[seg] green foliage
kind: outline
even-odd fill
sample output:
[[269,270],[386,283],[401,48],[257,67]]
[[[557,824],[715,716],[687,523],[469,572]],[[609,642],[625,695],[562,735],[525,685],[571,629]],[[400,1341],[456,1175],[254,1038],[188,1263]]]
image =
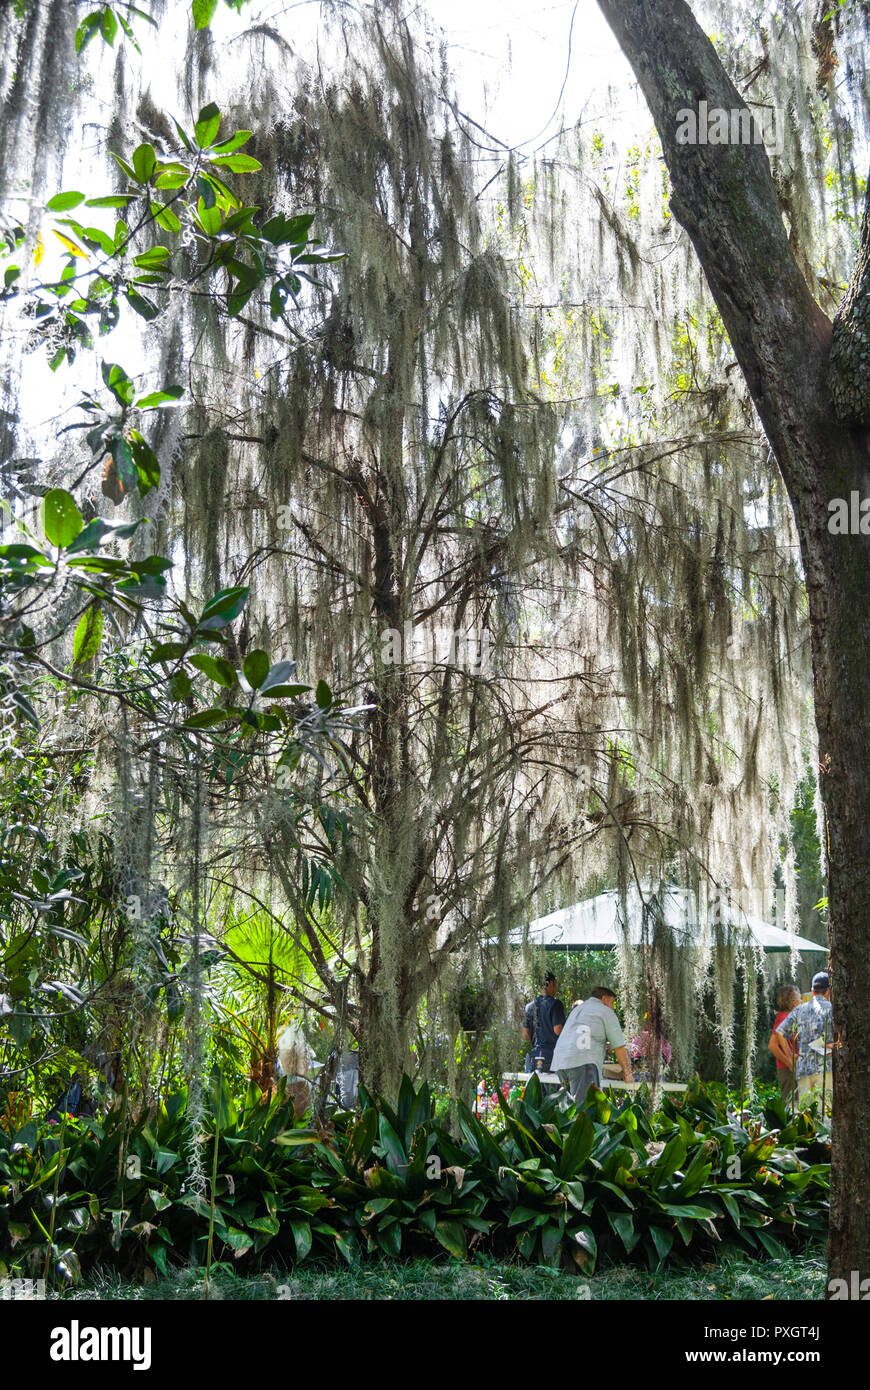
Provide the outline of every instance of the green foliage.
[[[218,7],[219,0],[191,0],[191,13],[195,28],[199,30],[208,28],[213,19]],[[240,12],[248,0],[225,0],[225,4],[230,8]]]
[[82,51],[98,34],[109,47],[113,47],[119,27],[137,52],[141,52],[130,23],[135,17],[156,28],[156,21],[143,10],[124,0],[117,0],[114,5],[107,4],[85,16],[79,25],[75,37],[75,48],[77,53]]
[[[95,321],[100,335],[110,332],[119,321],[121,296],[133,311],[150,323],[164,307],[150,296],[188,285],[198,294],[210,292],[202,287],[223,277],[222,303],[229,316],[238,316],[258,289],[267,289],[272,320],[284,317],[289,300],[296,305],[304,280],[317,284],[313,269],[340,259],[310,235],[314,215],[259,217],[260,208],[244,205],[226,178],[261,170],[260,161],[241,150],[253,133],[242,129],[219,141],[221,111],[211,102],[200,110],[192,135],[175,122],[180,145],[170,158],[162,158],[147,141],[127,154],[111,153],[128,186],[124,192],[89,197],[78,189],[61,192],[47,200],[47,212],[62,215],[81,208],[123,212],[110,229],[83,223],[70,216],[57,216],[52,231],[68,255],[59,279],[23,288],[18,265],[5,269],[2,299],[25,295],[25,312],[33,321],[35,333],[50,346],[52,371],[95,344],[90,324]],[[119,26],[136,43],[119,7],[107,6],[86,16],[78,30],[77,49],[99,33],[111,44]],[[24,228],[5,219],[2,228],[4,253],[10,255],[24,242]],[[107,382],[123,411],[133,404],[132,392],[120,392]],[[182,241],[189,230],[194,234],[194,265]],[[130,469],[120,492],[135,484],[135,473]],[[170,237],[170,244],[152,239],[156,230]],[[148,18],[131,6],[123,6],[132,14]],[[152,408],[142,400],[134,402],[138,409]],[[100,409],[82,402],[84,409]]]
[[[544,1096],[535,1077],[518,1105],[502,1104],[503,1128],[493,1135],[463,1105],[458,1107],[459,1138],[435,1120],[428,1086],[416,1090],[405,1077],[395,1107],[360,1090],[361,1112],[336,1116],[331,1131],[297,1126],[281,1086],[269,1101],[252,1085],[241,1105],[235,1106],[218,1071],[212,1073],[204,1141],[216,1146],[211,1201],[189,1186],[184,1093],[135,1117],[116,1107],[102,1120],[68,1121],[61,1131],[32,1121],[13,1135],[0,1134],[0,1246],[10,1251],[0,1272],[34,1268],[49,1257],[55,1281],[62,1284],[102,1262],[130,1272],[149,1262],[164,1276],[176,1259],[203,1264],[211,1225],[216,1256],[242,1268],[321,1257],[448,1255],[462,1261],[474,1250],[557,1268],[566,1261],[591,1275],[600,1259],[645,1261],[650,1270],[730,1252],[779,1258],[825,1232],[829,1167],[827,1135],[811,1113],[788,1120],[779,1102],[745,1126],[735,1125],[697,1082],[680,1103],[668,1100],[650,1116],[639,1098],[615,1110],[601,1093],[577,1109],[561,1095]],[[45,1228],[54,1212],[53,1237]]]

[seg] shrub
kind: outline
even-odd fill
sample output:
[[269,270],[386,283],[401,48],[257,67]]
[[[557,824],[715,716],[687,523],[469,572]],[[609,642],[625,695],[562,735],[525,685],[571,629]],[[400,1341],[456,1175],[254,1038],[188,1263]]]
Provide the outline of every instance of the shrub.
[[666,1097],[652,1114],[643,1094],[617,1107],[593,1090],[579,1109],[562,1092],[545,1096],[536,1077],[514,1107],[501,1097],[502,1128],[493,1134],[461,1103],[456,1134],[436,1119],[429,1089],[404,1079],[395,1107],[360,1090],[360,1112],[336,1115],[331,1127],[316,1130],[297,1123],[283,1087],[267,1101],[253,1085],[237,1109],[215,1069],[206,1116],[204,1169],[216,1175],[208,1194],[192,1189],[185,1093],[137,1117],[114,1108],[104,1118],[69,1121],[58,1127],[31,1121],[13,1135],[0,1133],[0,1273],[48,1274],[60,1285],[101,1263],[135,1276],[149,1263],[165,1275],[173,1263],[205,1264],[211,1229],[215,1256],[245,1270],[319,1257],[467,1255],[471,1251],[558,1267],[566,1262],[592,1274],[599,1259],[645,1261],[652,1271],[670,1262],[690,1262],[728,1251],[780,1257],[826,1231],[830,1151],[827,1130],[813,1111],[788,1118],[778,1096],[740,1125],[696,1079],[681,1100]]

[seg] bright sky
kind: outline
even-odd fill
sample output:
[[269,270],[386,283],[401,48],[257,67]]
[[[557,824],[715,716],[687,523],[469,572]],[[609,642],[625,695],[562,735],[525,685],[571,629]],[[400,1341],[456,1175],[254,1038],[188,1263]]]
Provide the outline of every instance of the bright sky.
[[[608,100],[608,84],[617,84],[619,105],[646,126],[650,119],[637,96],[632,75],[593,0],[423,0],[422,9],[444,32],[461,108],[497,139],[531,154],[564,125],[612,123],[616,114]],[[304,53],[312,50],[322,23],[319,0],[252,0],[241,15],[220,5],[212,25],[218,74],[226,78],[235,54],[234,40],[240,31],[258,23],[273,23]],[[94,106],[85,113],[79,141],[73,140],[65,158],[61,188],[94,190],[93,154],[108,110],[102,93],[111,89],[119,37],[113,52],[96,39],[82,56],[83,70],[89,73]],[[138,22],[135,27],[144,53],[140,61],[127,50],[127,61],[145,70],[156,105],[186,120],[178,105],[174,63],[165,62],[166,48],[181,53],[188,29],[187,1],[170,6],[157,32]],[[28,417],[42,422],[48,401],[54,404],[48,422],[78,398],[83,375],[100,390],[97,358],[85,353],[73,374],[67,367],[52,377],[42,352],[27,358],[22,393],[42,406]],[[137,341],[141,324],[123,307],[121,324],[112,336],[110,358],[122,361],[136,354],[128,342],[128,330]],[[43,273],[56,273],[61,264],[61,248],[47,233]]]
[[512,145],[521,145],[530,150],[558,130],[561,122],[572,126],[597,98],[597,111],[601,111],[607,81],[619,80],[624,87],[629,70],[594,0],[470,0],[429,0],[428,11],[447,34],[451,64],[463,91],[478,110],[485,106],[490,132]]

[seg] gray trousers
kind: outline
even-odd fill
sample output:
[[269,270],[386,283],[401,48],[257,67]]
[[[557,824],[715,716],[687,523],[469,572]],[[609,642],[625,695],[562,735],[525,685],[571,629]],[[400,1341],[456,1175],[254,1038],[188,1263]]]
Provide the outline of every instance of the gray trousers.
[[579,1067],[567,1069],[559,1072],[560,1078],[568,1090],[576,1104],[580,1105],[585,1101],[587,1092],[590,1086],[600,1088],[600,1080],[598,1068],[595,1064],[585,1064]]

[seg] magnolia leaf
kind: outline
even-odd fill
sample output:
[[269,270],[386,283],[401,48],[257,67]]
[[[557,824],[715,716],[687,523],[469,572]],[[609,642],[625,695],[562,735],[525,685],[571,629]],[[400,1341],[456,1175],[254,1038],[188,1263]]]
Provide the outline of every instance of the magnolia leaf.
[[217,8],[218,0],[192,0],[192,14],[195,28],[199,30],[207,28],[210,24]]
[[199,115],[194,127],[194,133],[197,144],[203,149],[210,147],[216,139],[221,121],[221,113],[219,107],[214,103],[209,103],[200,110]]
[[82,616],[76,628],[73,641],[73,660],[75,665],[83,664],[95,656],[102,641],[104,621],[101,607],[92,603]]
[[244,675],[253,689],[261,688],[269,673],[270,667],[270,659],[265,651],[257,649],[251,652],[244,658],[243,667]]
[[225,688],[230,688],[236,684],[237,676],[236,672],[232,665],[225,659],[211,656],[205,653],[198,653],[190,658],[191,665],[205,673],[212,681]]
[[56,195],[49,200],[46,205],[47,210],[52,211],[65,211],[76,207],[84,201],[85,195],[79,192],[65,192]]
[[83,521],[79,510],[72,496],[62,489],[51,489],[45,496],[43,503],[44,530],[47,539],[51,544],[60,548],[68,546],[83,529]]

